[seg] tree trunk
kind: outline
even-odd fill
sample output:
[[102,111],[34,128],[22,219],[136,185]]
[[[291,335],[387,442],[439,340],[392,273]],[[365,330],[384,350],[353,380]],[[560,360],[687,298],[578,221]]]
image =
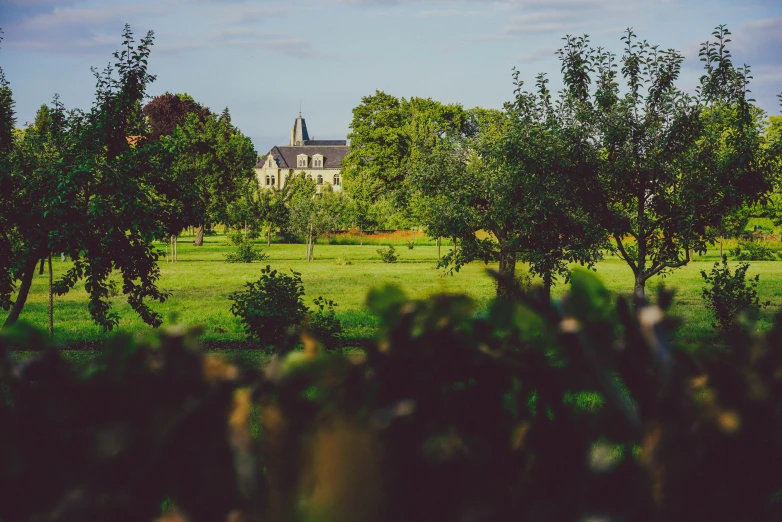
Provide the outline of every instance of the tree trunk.
[[48,289],[49,293],[48,312],[48,320],[49,335],[52,340],[54,336],[53,323],[53,282],[52,259],[51,253],[48,257],[48,266],[49,284]]
[[37,262],[37,256],[31,256],[31,260],[28,261],[23,268],[21,282],[18,294],[9,314],[6,319],[4,324],[4,328],[11,326],[17,321],[27,299],[31,285]]
[[44,274],[44,270],[46,258],[44,257],[45,258],[41,258],[40,262],[39,271],[39,275],[43,275]]
[[267,247],[270,247],[271,241],[271,237],[272,223],[270,222],[268,227],[267,234]]
[[543,276],[543,282],[542,293],[544,298],[547,302],[551,302],[551,291],[553,280],[551,272],[546,272]]
[[65,262],[66,260],[66,254],[67,253],[63,252],[61,254],[61,262]]
[[719,242],[720,248],[720,260],[722,259],[723,253],[723,241],[721,237]]
[[195,240],[194,241],[193,245],[199,247],[203,246],[204,230],[204,225],[200,224],[196,230]]
[[634,294],[636,298],[643,299],[645,298],[645,286],[646,280],[643,271],[639,269],[637,274],[635,276]]
[[507,299],[514,297],[515,275],[516,255],[515,251],[509,251],[501,248],[499,259],[499,276],[497,286],[497,297]]
[[359,227],[360,247],[361,246],[363,246],[363,240],[362,231],[361,227]]
[[441,249],[440,251],[441,243],[441,238],[439,237],[437,237],[436,242],[437,249],[438,261],[440,261],[441,255]]

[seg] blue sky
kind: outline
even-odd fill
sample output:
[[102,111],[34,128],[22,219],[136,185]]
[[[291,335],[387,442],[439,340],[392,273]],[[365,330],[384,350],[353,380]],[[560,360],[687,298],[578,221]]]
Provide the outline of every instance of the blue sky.
[[343,139],[348,132],[352,108],[377,89],[399,97],[421,96],[473,106],[499,108],[512,97],[511,70],[515,66],[530,85],[538,72],[547,72],[555,89],[558,85],[559,64],[554,54],[565,34],[590,34],[592,42],[621,54],[621,32],[630,25],[641,38],[665,48],[676,48],[687,56],[680,87],[692,90],[700,74],[697,51],[716,25],[726,23],[733,33],[734,62],[751,64],[754,77],[751,88],[759,106],[775,115],[781,111],[775,95],[782,91],[782,0],[656,0],[500,0],[423,1],[415,0],[333,0],[311,1],[172,0],[94,1],[65,0],[0,0],[0,26],[4,31],[0,62],[13,90],[20,125],[32,120],[37,108],[58,93],[68,108],[91,106],[95,82],[89,66],[101,68],[111,62],[111,52],[120,46],[122,27],[127,21],[139,38],[149,29],[156,31],[149,69],[158,76],[148,93],[186,92],[218,113],[228,105],[235,124],[253,140],[259,153],[265,153],[274,144],[285,144],[301,103],[311,137],[318,139]]

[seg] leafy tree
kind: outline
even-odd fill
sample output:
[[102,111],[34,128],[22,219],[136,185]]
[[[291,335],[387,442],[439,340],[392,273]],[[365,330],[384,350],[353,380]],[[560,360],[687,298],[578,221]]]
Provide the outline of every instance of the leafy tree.
[[[432,212],[424,216],[429,235],[459,238],[460,249],[455,248],[441,260],[441,265],[457,270],[465,263],[478,259],[499,261],[498,295],[507,297],[515,286],[514,278],[517,259],[530,262],[531,272],[543,277],[545,294],[550,296],[550,288],[558,275],[569,276],[568,263],[575,262],[591,265],[600,257],[602,231],[593,225],[583,205],[583,194],[586,189],[584,171],[592,167],[586,139],[575,136],[559,126],[545,88],[545,81],[540,78],[538,94],[523,92],[519,82],[515,102],[508,105],[506,114],[478,109],[470,112],[471,124],[475,134],[445,147],[436,147],[421,164],[411,181],[416,189],[431,205]],[[489,231],[493,237],[479,239],[480,231]]]
[[367,183],[360,178],[370,178],[377,184],[373,189],[372,203],[381,195],[393,196],[397,205],[405,206],[404,180],[420,159],[422,154],[436,146],[446,136],[456,134],[462,131],[466,121],[464,110],[457,104],[443,104],[428,98],[400,99],[377,90],[375,95],[362,98],[362,103],[353,110],[352,130],[348,137],[351,141],[351,150],[342,163],[348,190],[354,182]]
[[146,305],[145,299],[163,301],[168,294],[156,287],[159,270],[152,242],[163,230],[162,210],[158,203],[160,192],[159,149],[153,144],[131,144],[127,137],[142,135],[141,121],[137,118],[139,103],[144,97],[146,86],[155,79],[146,70],[153,37],[151,32],[136,45],[130,28],[126,25],[122,50],[114,53],[116,63],[101,72],[94,71],[97,81],[95,102],[90,112],[66,111],[56,98],[49,115],[50,125],[42,147],[41,136],[32,128],[20,134],[9,158],[10,168],[4,177],[2,194],[13,204],[0,206],[0,241],[8,255],[0,256],[0,281],[20,284],[12,302],[14,287],[4,284],[0,289],[1,301],[10,312],[5,321],[6,326],[15,323],[24,307],[37,261],[53,251],[69,253],[75,264],[54,287],[58,293],[66,293],[84,278],[89,299],[88,307],[95,321],[109,330],[119,321],[108,300],[110,275],[116,270],[122,274],[122,291],[131,306],[145,322],[156,326],[161,323],[160,316]]
[[202,122],[210,113],[209,109],[196,102],[192,97],[186,94],[172,94],[168,92],[155,97],[143,107],[142,113],[146,118],[149,128],[148,139],[158,139],[163,136],[171,136],[176,128],[184,123],[188,114],[196,114]]
[[379,90],[373,95],[363,97],[360,105],[353,109],[353,119],[350,126],[351,131],[348,137],[351,143],[351,150],[343,162],[343,170],[346,183],[359,176],[362,171],[385,184],[395,184],[400,180],[402,163],[408,152],[408,141],[405,130],[406,114],[399,99]]
[[347,202],[345,196],[340,192],[335,192],[328,187],[318,191],[314,182],[306,177],[303,172],[287,180],[290,189],[289,218],[288,227],[294,233],[304,238],[306,243],[306,261],[312,261],[315,242],[322,235],[331,233],[342,226]]
[[204,229],[207,223],[229,221],[228,210],[229,204],[240,198],[247,183],[255,180],[254,167],[257,156],[251,141],[232,125],[229,118],[208,114],[203,119],[190,112],[165,145],[173,158],[171,166],[172,186],[176,190],[173,198],[183,203],[177,226],[181,228],[190,225],[198,227],[194,245],[201,246],[203,242]]
[[[689,95],[677,87],[683,56],[675,50],[663,50],[638,39],[630,28],[622,39],[626,48],[621,58],[601,48],[591,48],[588,37],[566,37],[564,47],[559,52],[565,86],[562,104],[572,107],[562,125],[589,138],[597,150],[598,167],[589,183],[594,187],[592,208],[603,209],[592,214],[612,237],[617,251],[633,272],[635,295],[643,296],[648,278],[688,264],[692,250],[703,251],[714,238],[723,217],[748,204],[755,203],[767,189],[767,172],[761,159],[760,132],[748,95],[749,68],[734,68],[727,45],[729,32],[722,25],[713,32],[715,42],[706,41],[700,53],[706,67],[696,95]],[[626,85],[620,90],[619,73]]]

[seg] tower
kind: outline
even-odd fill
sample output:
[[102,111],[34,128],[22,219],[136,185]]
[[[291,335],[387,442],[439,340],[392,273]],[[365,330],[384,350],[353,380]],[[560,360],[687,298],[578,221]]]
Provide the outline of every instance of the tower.
[[305,120],[300,113],[299,117],[295,121],[293,129],[291,131],[291,139],[290,146],[302,146],[310,139],[308,134]]

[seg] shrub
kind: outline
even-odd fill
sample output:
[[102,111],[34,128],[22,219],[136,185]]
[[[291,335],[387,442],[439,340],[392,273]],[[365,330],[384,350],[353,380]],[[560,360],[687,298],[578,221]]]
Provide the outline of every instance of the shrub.
[[386,248],[376,249],[381,258],[384,263],[392,263],[396,262],[398,258],[395,254],[395,249],[393,246],[389,246]]
[[352,265],[353,263],[352,261],[345,256],[340,256],[335,259],[335,264],[340,266],[345,265]]
[[724,334],[735,328],[736,317],[743,311],[753,312],[757,313],[761,307],[768,306],[769,302],[761,304],[758,297],[756,289],[759,282],[759,274],[747,281],[746,273],[750,265],[746,263],[740,263],[732,273],[728,265],[727,256],[723,255],[721,264],[715,263],[709,275],[701,269],[701,277],[710,284],[710,288],[703,288],[702,297],[715,319],[713,327]]
[[738,246],[734,249],[730,251],[731,256],[736,260],[741,261],[758,261],[775,260],[779,258],[779,254],[772,249],[766,241],[740,241]]
[[411,241],[407,243],[407,248],[411,250],[414,249],[415,245],[416,244],[412,241]]
[[323,342],[327,349],[333,349],[338,347],[343,329],[340,321],[336,316],[334,308],[339,305],[332,300],[328,300],[320,296],[313,301],[317,309],[313,312],[309,312],[305,324],[305,328],[308,329],[313,336]]
[[241,262],[246,263],[250,263],[254,261],[265,261],[269,256],[263,252],[261,248],[255,247],[249,239],[240,234],[230,236],[231,241],[237,246],[237,250],[231,253],[225,254],[226,262],[231,263],[237,263]]
[[271,269],[268,264],[262,271],[259,281],[245,283],[246,291],[234,292],[228,296],[232,302],[231,313],[240,318],[249,337],[267,344],[278,344],[284,337],[289,328],[298,326],[306,316],[307,310],[302,299],[304,291],[300,273],[291,270],[292,276]]

